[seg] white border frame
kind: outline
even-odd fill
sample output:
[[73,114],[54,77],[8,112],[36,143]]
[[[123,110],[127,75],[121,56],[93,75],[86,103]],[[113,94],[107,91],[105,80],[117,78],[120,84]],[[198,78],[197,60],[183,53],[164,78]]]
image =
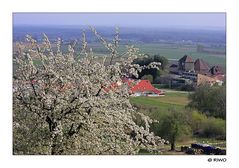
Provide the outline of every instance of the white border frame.
[[[8,0],[1,3],[0,28],[0,35],[1,39],[0,48],[0,58],[1,56],[0,73],[1,78],[0,85],[0,101],[1,105],[0,118],[0,165],[8,167],[47,167],[51,166],[60,167],[80,166],[93,167],[145,167],[159,166],[166,167],[180,166],[187,167],[221,167],[223,168],[228,167],[232,168],[237,166],[237,158],[239,146],[239,132],[236,130],[239,117],[239,111],[237,106],[238,102],[239,86],[238,76],[239,40],[239,22],[238,1],[220,0],[169,0],[165,1],[147,0],[87,0],[83,2],[73,1],[75,0],[57,1],[41,0],[37,1],[33,0]],[[227,14],[227,156],[149,156],[12,156],[12,89],[11,87],[12,83],[12,12],[226,12]],[[208,158],[226,158],[227,162],[208,162]]]

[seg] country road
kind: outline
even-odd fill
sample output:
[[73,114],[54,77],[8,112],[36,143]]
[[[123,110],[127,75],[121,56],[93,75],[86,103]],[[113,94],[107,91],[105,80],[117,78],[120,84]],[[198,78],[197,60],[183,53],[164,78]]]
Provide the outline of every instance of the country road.
[[169,89],[159,89],[165,92],[166,93],[180,93],[189,94],[194,92],[190,91],[192,92],[186,91],[181,91]]

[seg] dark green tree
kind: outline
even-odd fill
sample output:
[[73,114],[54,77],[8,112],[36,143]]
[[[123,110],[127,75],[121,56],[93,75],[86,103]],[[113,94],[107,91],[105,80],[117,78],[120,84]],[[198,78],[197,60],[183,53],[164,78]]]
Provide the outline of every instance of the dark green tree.
[[161,64],[161,69],[164,70],[165,70],[165,69],[168,64],[168,59],[166,57],[158,55],[154,55],[154,62],[160,62]]
[[178,139],[183,137],[186,136],[190,136],[192,135],[192,131],[191,129],[189,120],[190,120],[186,112],[178,111],[177,111],[174,109],[169,109],[168,113],[169,114],[161,118],[161,120],[157,123],[153,125],[153,129],[157,132],[155,133],[162,136],[160,137],[162,137],[170,142],[171,146],[171,150],[175,150],[176,148],[176,143]]
[[221,86],[212,86],[212,87],[208,85],[200,85],[195,91],[195,92],[190,95],[189,98],[191,100],[188,106],[192,108],[195,108],[202,112],[208,116],[218,117],[224,119],[226,118],[226,87],[225,85]]
[[159,70],[155,68],[146,69],[142,70],[139,74],[139,75],[140,80],[143,76],[148,75],[152,75],[153,77],[153,81],[155,81],[155,79],[161,76],[162,72],[163,71],[164,71],[168,63],[167,57],[166,59],[164,56],[156,55],[152,56],[146,55],[144,56],[148,56],[147,57],[135,59],[133,63],[138,64],[141,66],[146,66],[153,62],[160,62],[161,64],[160,68]]

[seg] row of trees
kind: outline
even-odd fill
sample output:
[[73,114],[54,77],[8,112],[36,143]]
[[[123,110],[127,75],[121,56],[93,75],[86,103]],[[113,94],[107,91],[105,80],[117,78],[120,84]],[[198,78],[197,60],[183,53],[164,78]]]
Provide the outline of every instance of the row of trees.
[[223,140],[226,138],[226,125],[225,120],[219,118],[209,117],[202,113],[197,111],[191,111],[187,110],[181,111],[173,109],[169,109],[169,110],[166,115],[161,116],[160,120],[157,122],[153,123],[151,128],[153,132],[155,132],[156,135],[160,136],[166,140],[168,140],[171,145],[171,150],[175,150],[177,141],[182,140],[188,139],[194,136],[205,138],[213,138]]

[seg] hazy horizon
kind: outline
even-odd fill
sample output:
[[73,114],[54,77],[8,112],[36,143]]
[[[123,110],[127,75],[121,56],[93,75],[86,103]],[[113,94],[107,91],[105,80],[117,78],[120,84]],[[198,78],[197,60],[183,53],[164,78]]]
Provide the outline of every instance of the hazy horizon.
[[197,29],[226,30],[226,13],[13,13],[13,26],[37,26],[42,27],[47,26],[51,27],[60,26],[70,27],[85,26],[89,25],[101,27],[113,27],[117,26],[124,27],[154,28],[187,29]]

